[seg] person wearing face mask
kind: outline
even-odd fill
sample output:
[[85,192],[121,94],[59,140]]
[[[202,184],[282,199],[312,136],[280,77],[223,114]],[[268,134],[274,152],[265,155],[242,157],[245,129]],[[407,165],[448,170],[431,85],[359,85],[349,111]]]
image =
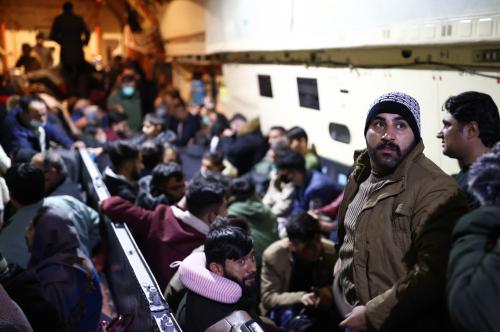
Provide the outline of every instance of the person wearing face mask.
[[136,132],[140,132],[142,128],[142,116],[141,97],[140,92],[137,88],[137,83],[135,77],[134,72],[127,68],[123,72],[118,88],[113,91],[107,100],[108,108],[115,109],[123,113],[127,114],[129,127]]
[[36,152],[44,152],[48,147],[49,142],[54,142],[68,149],[72,147],[75,143],[64,131],[63,129],[51,123],[47,123],[47,106],[40,96],[33,94],[21,98],[18,106],[7,115],[4,121],[2,133],[2,145],[8,155],[12,155],[21,149],[30,150]]

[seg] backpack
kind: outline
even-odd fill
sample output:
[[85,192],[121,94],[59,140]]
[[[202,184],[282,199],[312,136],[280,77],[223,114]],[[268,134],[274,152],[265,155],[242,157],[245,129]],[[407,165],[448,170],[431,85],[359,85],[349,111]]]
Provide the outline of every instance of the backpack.
[[205,330],[205,332],[262,332],[264,331],[251,317],[246,311],[238,310],[228,315]]

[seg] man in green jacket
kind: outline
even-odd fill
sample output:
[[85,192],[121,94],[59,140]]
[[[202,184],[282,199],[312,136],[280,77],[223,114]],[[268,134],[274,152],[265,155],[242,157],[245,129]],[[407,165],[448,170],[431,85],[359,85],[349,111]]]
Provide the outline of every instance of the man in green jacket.
[[365,137],[368,149],[355,153],[355,164],[347,185],[343,202],[339,211],[339,259],[335,267],[334,298],[337,306],[346,319],[340,325],[353,331],[443,331],[446,327],[446,308],[444,300],[447,261],[450,249],[451,233],[457,219],[467,211],[466,202],[455,181],[423,155],[424,146],[420,134],[420,110],[416,99],[403,93],[394,92],[382,95],[370,107],[365,125]]
[[276,216],[271,211],[269,207],[265,206],[255,192],[255,187],[253,182],[250,178],[241,177],[233,180],[230,185],[230,197],[228,205],[228,215],[232,215],[244,218],[248,223],[251,235],[254,242],[257,265],[260,268],[263,251],[271,244],[278,239],[277,226],[278,225]]

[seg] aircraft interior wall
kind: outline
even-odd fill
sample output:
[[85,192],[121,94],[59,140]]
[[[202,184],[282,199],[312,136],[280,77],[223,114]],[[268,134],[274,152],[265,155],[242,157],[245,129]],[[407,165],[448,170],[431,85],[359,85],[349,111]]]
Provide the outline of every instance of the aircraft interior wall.
[[[426,155],[449,173],[458,172],[458,166],[456,161],[442,155],[441,143],[435,136],[441,126],[442,112],[442,105],[448,97],[468,90],[474,90],[489,93],[500,106],[500,85],[496,80],[456,71],[400,69],[360,69],[309,67],[298,65],[246,64],[224,64],[223,68],[224,80],[227,90],[227,99],[223,108],[229,113],[239,112],[251,117],[260,116],[264,133],[271,125],[280,125],[287,127],[298,125],[304,127],[308,133],[310,142],[315,144],[320,155],[348,166],[352,164],[353,150],[365,147],[363,131],[367,111],[372,101],[378,96],[388,91],[403,91],[413,96],[420,102],[423,141],[426,146]],[[316,78],[319,103],[319,110],[299,106],[297,78]],[[351,141],[347,144],[332,140],[328,127],[331,122],[346,125],[350,132]],[[260,96],[258,75],[269,75],[271,81],[272,97]]]

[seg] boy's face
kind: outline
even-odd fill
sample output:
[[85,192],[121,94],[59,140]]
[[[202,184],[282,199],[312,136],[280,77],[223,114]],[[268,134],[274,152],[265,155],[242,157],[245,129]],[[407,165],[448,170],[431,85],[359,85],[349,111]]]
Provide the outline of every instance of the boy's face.
[[144,120],[143,124],[142,131],[144,135],[150,138],[153,138],[160,134],[161,130],[161,126],[156,125],[150,122],[151,121]]

